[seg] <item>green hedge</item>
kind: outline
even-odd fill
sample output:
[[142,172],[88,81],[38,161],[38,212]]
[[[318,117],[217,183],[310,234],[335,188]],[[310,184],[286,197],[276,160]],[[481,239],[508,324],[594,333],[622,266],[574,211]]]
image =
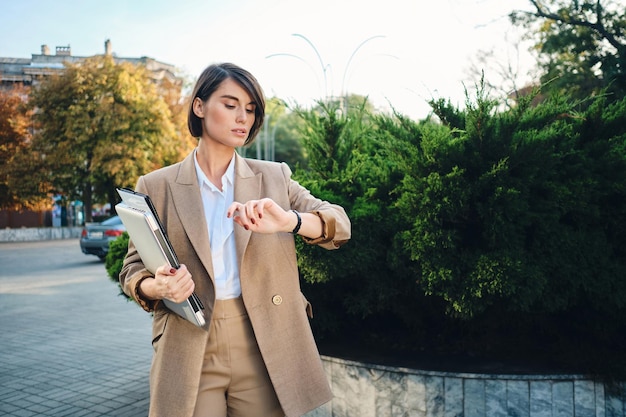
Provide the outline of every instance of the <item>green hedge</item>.
[[353,223],[353,240],[336,253],[326,253],[299,243],[300,266],[307,293],[316,308],[315,331],[319,339],[389,352],[464,354],[522,362],[543,358],[549,367],[606,374],[626,371],[626,361],[621,353],[626,340],[626,280],[622,279],[626,268],[626,123],[626,100],[608,106],[601,97],[584,109],[562,97],[532,107],[527,101],[507,111],[481,94],[461,112],[442,101],[431,103],[439,120],[415,122],[401,116],[373,116],[353,111],[345,116],[328,106],[303,114],[307,126],[302,130],[307,148],[325,152],[311,152],[310,172],[296,171],[296,177],[316,194],[345,205]]
[[124,296],[128,298],[121,288],[119,281],[119,275],[123,266],[123,262],[128,250],[129,236],[127,232],[124,233],[114,240],[109,243],[109,251],[105,258],[105,267],[108,275],[111,280],[118,285],[120,291],[120,295]]

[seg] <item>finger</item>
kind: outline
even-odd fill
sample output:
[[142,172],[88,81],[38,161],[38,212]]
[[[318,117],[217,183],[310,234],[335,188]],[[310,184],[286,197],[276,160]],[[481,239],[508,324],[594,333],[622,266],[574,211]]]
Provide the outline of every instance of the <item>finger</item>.
[[182,302],[190,296],[193,292],[195,288],[195,284],[192,280],[188,280],[190,281],[186,282],[182,285],[174,292],[175,296],[174,297],[177,301],[178,302]]
[[178,267],[178,269],[172,267],[171,269],[174,273],[175,274],[179,276],[183,276],[189,273],[186,266],[187,265],[181,264]]
[[177,271],[176,269],[175,282],[179,285],[184,285],[190,281],[192,281],[192,276],[187,269],[185,265],[180,265],[178,269]]
[[250,216],[251,211],[249,202],[244,204],[240,204],[238,209],[234,215],[233,220],[241,226],[247,229],[249,228],[251,221],[251,214]]
[[244,211],[247,218],[249,219],[253,219],[256,215],[256,200],[252,200],[245,203],[245,207]]
[[174,275],[176,272],[175,268],[172,272],[173,268],[168,264],[161,265],[163,266],[158,267],[156,271],[155,272],[155,276],[160,275]]
[[193,292],[195,288],[195,284],[191,279],[188,284],[184,289],[184,294],[183,292],[184,298],[188,298]]
[[272,199],[268,198],[263,198],[265,199],[260,200],[260,204],[257,207],[259,218],[261,218],[266,215],[269,216],[275,216],[276,207],[277,207]]
[[258,218],[261,219],[262,219],[264,212],[265,208],[265,204],[266,204],[265,200],[261,200],[261,202],[256,206],[256,210]]
[[265,207],[265,200],[258,200],[254,202],[253,209],[253,217],[251,217],[255,220],[255,224],[262,219],[264,213]]
[[233,218],[236,212],[240,212],[241,210],[242,205],[238,202],[234,202],[228,207],[227,212],[227,218]]

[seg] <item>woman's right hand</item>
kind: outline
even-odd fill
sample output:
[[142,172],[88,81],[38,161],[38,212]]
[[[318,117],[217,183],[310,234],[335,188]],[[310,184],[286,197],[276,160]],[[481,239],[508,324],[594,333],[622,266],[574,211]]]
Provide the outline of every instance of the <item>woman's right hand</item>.
[[139,288],[142,294],[147,298],[154,300],[163,299],[167,299],[174,302],[179,303],[185,300],[194,292],[195,286],[190,273],[187,269],[185,265],[181,265],[179,269],[172,268],[171,266],[166,264],[158,268],[154,278],[147,278],[142,281]]

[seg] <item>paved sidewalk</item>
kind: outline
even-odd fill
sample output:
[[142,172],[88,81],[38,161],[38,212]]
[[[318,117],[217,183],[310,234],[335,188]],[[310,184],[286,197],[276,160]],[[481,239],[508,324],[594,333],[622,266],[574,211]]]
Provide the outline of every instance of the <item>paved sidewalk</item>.
[[[0,244],[0,415],[9,417],[46,416],[130,417],[147,416],[149,392],[148,377],[152,354],[151,339],[151,316],[118,294],[118,287],[107,277],[103,262],[80,253],[77,238],[61,241]],[[19,272],[26,265],[29,271],[26,275]],[[31,261],[24,265],[24,253]]]

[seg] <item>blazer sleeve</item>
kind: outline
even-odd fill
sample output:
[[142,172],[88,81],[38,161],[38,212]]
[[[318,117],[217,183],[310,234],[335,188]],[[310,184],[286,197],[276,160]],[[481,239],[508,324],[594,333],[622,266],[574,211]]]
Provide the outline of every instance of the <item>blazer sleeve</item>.
[[310,191],[291,178],[291,171],[287,164],[282,163],[283,174],[288,182],[288,191],[291,208],[301,212],[307,212],[315,214],[321,219],[323,227],[323,232],[320,237],[312,239],[304,237],[303,238],[307,243],[320,246],[329,250],[337,249],[348,241],[351,236],[351,223],[343,207],[317,198],[310,193]]

